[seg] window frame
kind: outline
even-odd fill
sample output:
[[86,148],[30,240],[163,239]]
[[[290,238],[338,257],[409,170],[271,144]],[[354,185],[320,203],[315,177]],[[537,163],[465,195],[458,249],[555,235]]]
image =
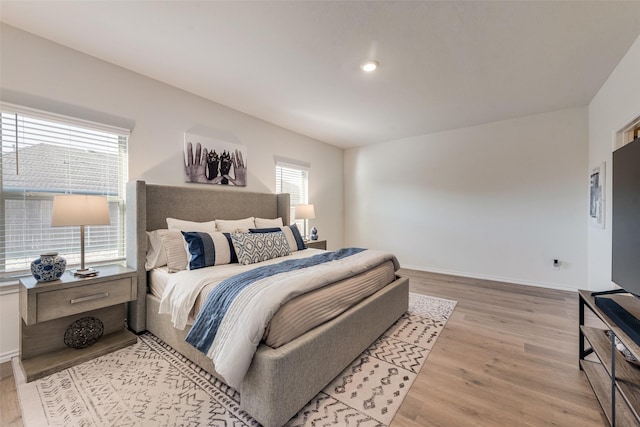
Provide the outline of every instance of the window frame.
[[[107,196],[112,213],[110,226],[86,227],[87,255],[91,254],[90,233],[115,235],[115,241],[108,236],[106,245],[102,250],[105,255],[95,257],[87,256],[87,264],[122,262],[126,259],[126,231],[125,227],[126,195],[126,183],[128,179],[128,147],[131,130],[8,103],[1,101],[0,139],[2,150],[0,154],[0,211],[2,215],[0,223],[0,282],[25,275],[30,269],[25,263],[28,258],[37,258],[32,254],[33,250],[23,246],[13,251],[7,243],[12,235],[7,219],[7,202],[53,201],[54,196],[58,194],[99,194]],[[3,126],[8,115],[16,115],[16,126],[7,132],[20,145],[18,118],[23,117],[51,123],[50,132],[58,126],[71,126],[70,134],[78,132],[109,134],[109,150],[116,150],[117,154],[115,161],[117,166],[116,177],[102,178],[109,181],[112,188],[117,180],[117,195],[111,191],[99,192],[72,187],[72,183],[67,183],[65,188],[42,188],[35,184],[31,189],[27,183],[21,186],[5,189],[4,183],[5,141],[1,141],[5,136]],[[67,265],[79,264],[79,248],[76,255],[75,245],[79,246],[80,227],[56,227],[56,234],[63,233],[59,240],[54,239],[52,244],[63,245],[67,242],[73,242],[73,253],[59,253],[72,262]],[[61,144],[49,142],[44,144],[67,151],[75,146],[74,140],[70,137]],[[87,135],[83,148],[90,152],[96,143],[91,143],[91,137]],[[10,259],[17,260],[26,268],[8,268]],[[39,145],[31,138],[23,141],[26,147]],[[42,217],[37,223],[45,231],[47,221]],[[41,205],[35,212],[46,213],[46,205]],[[50,232],[39,243],[51,241]],[[101,252],[101,242],[95,249],[94,254]],[[16,164],[19,165],[19,149],[17,149]],[[26,216],[28,207],[25,202],[24,211]],[[43,244],[43,251],[47,251],[47,244]],[[11,252],[22,255],[12,256]],[[113,211],[118,212],[114,218]],[[116,257],[110,255],[117,253]]]
[[291,198],[290,201],[290,214],[291,222],[296,224],[300,230],[304,230],[304,220],[295,220],[295,214],[294,216],[295,206],[302,204],[309,204],[309,189],[310,165],[306,163],[291,160],[287,159],[286,161],[276,159],[275,170],[275,185],[276,193],[288,193],[282,189],[283,185],[281,181],[283,174],[279,170],[283,168],[302,173],[300,185],[302,188],[301,197],[295,197],[297,194],[289,192]]

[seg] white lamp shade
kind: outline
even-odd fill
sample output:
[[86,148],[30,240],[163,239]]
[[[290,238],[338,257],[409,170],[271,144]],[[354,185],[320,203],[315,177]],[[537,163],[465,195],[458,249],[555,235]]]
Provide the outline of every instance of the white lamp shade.
[[73,226],[96,225],[110,225],[109,208],[107,198],[103,196],[83,195],[59,195],[54,196],[51,226]]
[[315,218],[315,214],[314,205],[312,204],[307,204],[305,205],[299,205],[295,206],[295,219],[313,219]]

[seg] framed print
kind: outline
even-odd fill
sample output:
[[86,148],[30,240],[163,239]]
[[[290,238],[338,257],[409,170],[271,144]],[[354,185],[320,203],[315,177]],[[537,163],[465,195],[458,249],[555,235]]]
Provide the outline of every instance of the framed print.
[[185,182],[240,186],[246,186],[247,172],[247,160],[246,147],[240,145],[214,139],[190,133],[184,133],[184,162]]

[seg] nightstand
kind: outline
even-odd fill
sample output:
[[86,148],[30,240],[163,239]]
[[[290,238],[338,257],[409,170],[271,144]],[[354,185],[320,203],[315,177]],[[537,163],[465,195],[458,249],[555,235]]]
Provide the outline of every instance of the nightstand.
[[[126,302],[137,299],[137,278],[135,270],[116,265],[98,267],[99,274],[93,277],[83,278],[75,276],[69,271],[64,273],[60,280],[48,282],[37,282],[32,276],[20,279],[19,301],[21,318],[20,345],[20,356],[21,364],[27,382],[43,377],[115,350],[131,345],[137,341],[136,336],[126,329]],[[102,337],[92,345],[79,349],[68,347],[65,343],[65,332],[75,322],[86,317],[97,319],[102,323],[104,331]]]
[[305,243],[308,248],[312,248],[326,250],[327,243],[326,240],[307,240],[309,241],[305,241]]

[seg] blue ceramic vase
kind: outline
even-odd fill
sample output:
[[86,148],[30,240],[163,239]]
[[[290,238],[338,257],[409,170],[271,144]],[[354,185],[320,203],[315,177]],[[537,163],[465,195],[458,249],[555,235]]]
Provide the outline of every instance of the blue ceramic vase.
[[45,282],[57,280],[62,276],[66,268],[66,261],[63,257],[59,256],[57,252],[48,252],[40,255],[40,257],[31,263],[31,273],[36,280],[40,282]]

